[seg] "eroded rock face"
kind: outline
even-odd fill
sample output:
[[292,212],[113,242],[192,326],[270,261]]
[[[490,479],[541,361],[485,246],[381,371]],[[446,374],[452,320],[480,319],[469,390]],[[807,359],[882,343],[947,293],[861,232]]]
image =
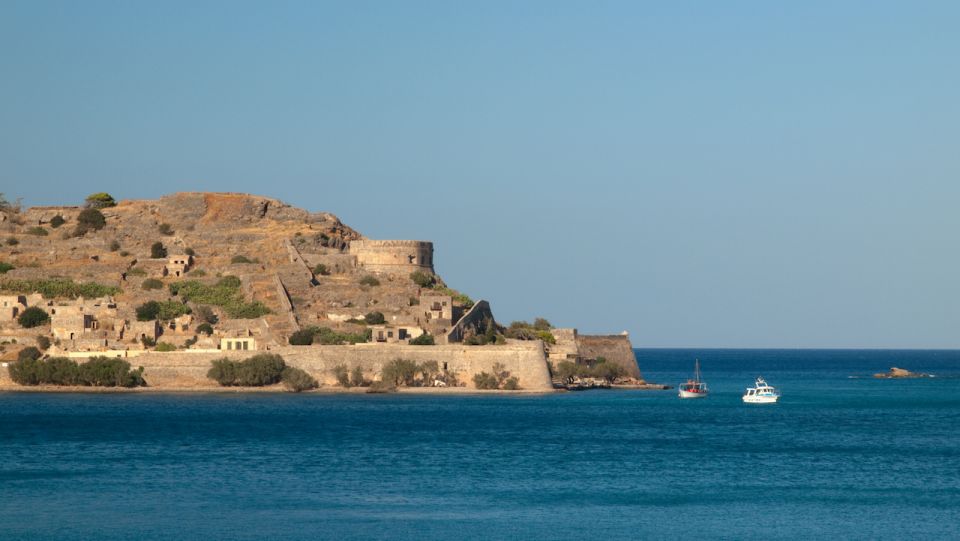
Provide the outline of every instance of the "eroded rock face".
[[928,374],[920,373],[914,373],[902,368],[895,367],[891,367],[890,371],[885,373],[880,373],[874,374],[874,378],[911,378],[932,377]]

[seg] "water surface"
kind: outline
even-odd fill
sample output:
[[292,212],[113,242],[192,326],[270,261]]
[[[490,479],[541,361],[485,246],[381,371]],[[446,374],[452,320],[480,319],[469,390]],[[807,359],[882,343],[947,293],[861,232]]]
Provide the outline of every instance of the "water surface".
[[[829,351],[636,350],[647,379],[676,385],[690,374],[697,357],[713,394],[706,400],[679,401],[673,392],[598,391],[541,396],[468,396],[229,394],[0,394],[0,539],[560,539],[664,538],[694,530],[702,538],[957,538],[960,524],[960,352]],[[757,374],[784,390],[781,404],[744,406],[738,397]],[[939,375],[931,379],[885,380],[849,377],[884,371],[893,365]]]

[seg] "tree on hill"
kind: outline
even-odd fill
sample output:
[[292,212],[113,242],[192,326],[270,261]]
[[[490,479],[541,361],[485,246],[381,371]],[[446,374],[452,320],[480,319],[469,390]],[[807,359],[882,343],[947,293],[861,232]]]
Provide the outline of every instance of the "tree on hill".
[[110,194],[103,192],[91,194],[85,199],[86,208],[99,209],[116,206],[116,200]]
[[151,245],[151,258],[156,259],[161,259],[167,257],[167,250],[161,242],[157,241]]
[[151,321],[157,319],[161,310],[161,306],[159,302],[155,301],[149,301],[136,308],[136,316],[138,321]]
[[381,312],[376,311],[366,314],[364,317],[365,322],[370,325],[379,325],[385,323],[385,315]]
[[94,231],[102,229],[107,224],[104,215],[98,210],[94,208],[87,208],[80,212],[77,218],[77,225],[74,231],[74,236],[81,236],[90,231]]
[[33,328],[44,324],[49,321],[49,315],[39,307],[34,306],[25,309],[19,317],[18,322],[23,328]]
[[19,212],[20,208],[20,200],[18,199],[16,203],[12,203],[8,201],[5,197],[3,193],[0,193],[0,211],[9,212]]

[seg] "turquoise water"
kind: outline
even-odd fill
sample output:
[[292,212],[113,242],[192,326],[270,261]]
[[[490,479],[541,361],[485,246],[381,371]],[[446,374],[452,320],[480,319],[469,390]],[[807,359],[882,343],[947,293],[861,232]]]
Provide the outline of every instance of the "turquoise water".
[[[676,385],[689,375],[696,357],[713,392],[707,400],[679,401],[673,392],[598,391],[544,396],[224,395],[108,395],[0,393],[0,539],[636,539],[690,536],[713,538],[959,538],[960,528],[960,352],[833,351],[636,350],[647,379]],[[744,406],[738,397],[758,373],[783,390],[781,404]],[[881,380],[848,377],[887,370],[891,365],[937,374],[937,379]]]

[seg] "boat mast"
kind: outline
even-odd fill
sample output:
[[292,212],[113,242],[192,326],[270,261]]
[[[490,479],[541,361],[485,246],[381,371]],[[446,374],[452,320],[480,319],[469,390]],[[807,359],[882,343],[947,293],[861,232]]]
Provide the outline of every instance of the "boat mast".
[[697,358],[695,361],[695,381],[700,384],[700,370],[699,361]]

